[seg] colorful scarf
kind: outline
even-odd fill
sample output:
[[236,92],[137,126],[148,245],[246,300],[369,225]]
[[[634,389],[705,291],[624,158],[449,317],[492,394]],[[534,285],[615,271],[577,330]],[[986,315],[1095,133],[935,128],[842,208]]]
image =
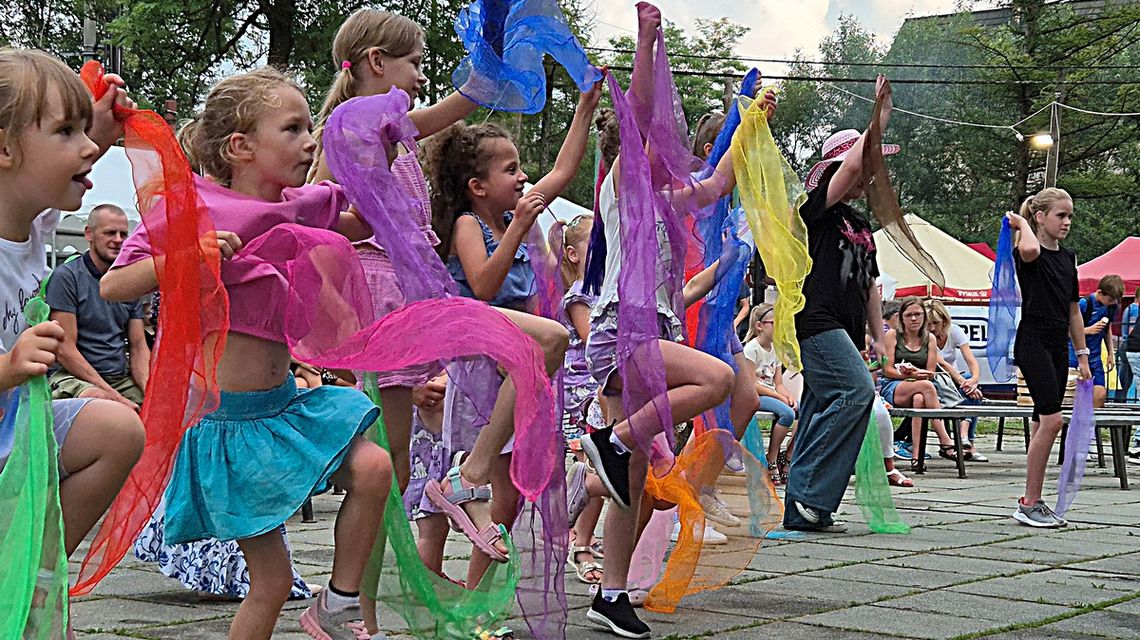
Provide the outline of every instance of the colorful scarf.
[[996,251],[997,256],[994,265],[993,282],[988,313],[988,336],[986,348],[987,363],[996,382],[1006,382],[1012,379],[1014,374],[1010,358],[1010,353],[1016,334],[1016,313],[1022,302],[1016,279],[1016,269],[1013,253],[1013,232],[1007,219],[1003,218]]

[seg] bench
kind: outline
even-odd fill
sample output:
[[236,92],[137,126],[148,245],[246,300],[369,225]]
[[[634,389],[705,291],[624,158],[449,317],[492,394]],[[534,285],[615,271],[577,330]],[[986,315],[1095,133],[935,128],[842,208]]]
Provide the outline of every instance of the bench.
[[[940,409],[919,409],[896,407],[891,409],[892,416],[917,418],[922,421],[921,436],[918,451],[925,451],[929,421],[935,419],[954,421],[979,417],[999,418],[999,423],[1006,418],[1022,419],[1028,433],[1028,422],[1032,414],[1032,408],[1009,403],[987,402],[983,404]],[[1126,459],[1127,439],[1131,429],[1140,422],[1140,411],[1115,407],[1095,410],[1096,429],[1108,428],[1113,449],[1113,462],[1114,474],[1119,478],[1121,489],[1128,489]],[[954,438],[959,479],[966,477],[960,429],[951,427],[948,431]],[[1067,424],[1071,416],[1071,410],[1063,414],[1065,423],[1062,434],[1062,454]],[[925,460],[920,457],[918,473],[925,472]]]

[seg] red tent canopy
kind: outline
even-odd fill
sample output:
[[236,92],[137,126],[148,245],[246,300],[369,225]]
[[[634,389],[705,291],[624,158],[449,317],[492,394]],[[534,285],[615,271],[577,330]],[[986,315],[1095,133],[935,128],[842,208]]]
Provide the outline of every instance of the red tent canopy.
[[1124,280],[1126,297],[1131,296],[1140,285],[1140,237],[1132,237],[1127,238],[1117,246],[1108,252],[1086,263],[1079,265],[1078,270],[1080,291],[1083,296],[1095,291],[1100,279],[1106,275],[1115,274],[1120,276]]
[[976,243],[968,243],[967,246],[990,259],[996,261],[996,253],[987,243],[981,242]]

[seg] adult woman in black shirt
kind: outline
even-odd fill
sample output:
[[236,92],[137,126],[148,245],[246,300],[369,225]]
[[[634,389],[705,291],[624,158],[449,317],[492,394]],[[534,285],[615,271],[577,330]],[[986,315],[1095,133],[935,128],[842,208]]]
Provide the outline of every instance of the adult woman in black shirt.
[[1068,376],[1068,338],[1072,340],[1078,359],[1080,379],[1086,380],[1091,377],[1085,340],[1083,319],[1079,306],[1079,296],[1075,254],[1059,244],[1069,233],[1074,204],[1068,193],[1060,189],[1048,188],[1024,201],[1019,214],[1007,213],[1010,226],[1017,231],[1014,253],[1018,280],[1023,300],[1014,353],[1034,403],[1033,434],[1028,451],[1025,492],[1013,514],[1014,519],[1029,526],[1047,528],[1066,526],[1067,522],[1055,514],[1041,499],[1045,471],[1053,444],[1062,427],[1061,405]]

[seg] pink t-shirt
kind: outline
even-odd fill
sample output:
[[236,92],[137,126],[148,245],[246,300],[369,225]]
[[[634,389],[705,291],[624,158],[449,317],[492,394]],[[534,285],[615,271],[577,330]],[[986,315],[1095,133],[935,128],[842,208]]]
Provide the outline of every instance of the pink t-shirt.
[[[259,236],[279,225],[292,224],[327,230],[334,229],[341,212],[349,208],[340,186],[329,182],[284,189],[281,202],[268,202],[233,191],[195,175],[195,184],[215,230],[235,233],[246,247]],[[288,285],[277,270],[261,261],[243,261],[241,251],[234,258],[221,262],[221,278],[229,296],[230,331],[284,343],[284,319]],[[122,267],[154,256],[146,225],[139,225],[125,243],[112,268]],[[164,217],[160,209],[164,204],[161,200],[147,218],[151,226],[163,224]]]

